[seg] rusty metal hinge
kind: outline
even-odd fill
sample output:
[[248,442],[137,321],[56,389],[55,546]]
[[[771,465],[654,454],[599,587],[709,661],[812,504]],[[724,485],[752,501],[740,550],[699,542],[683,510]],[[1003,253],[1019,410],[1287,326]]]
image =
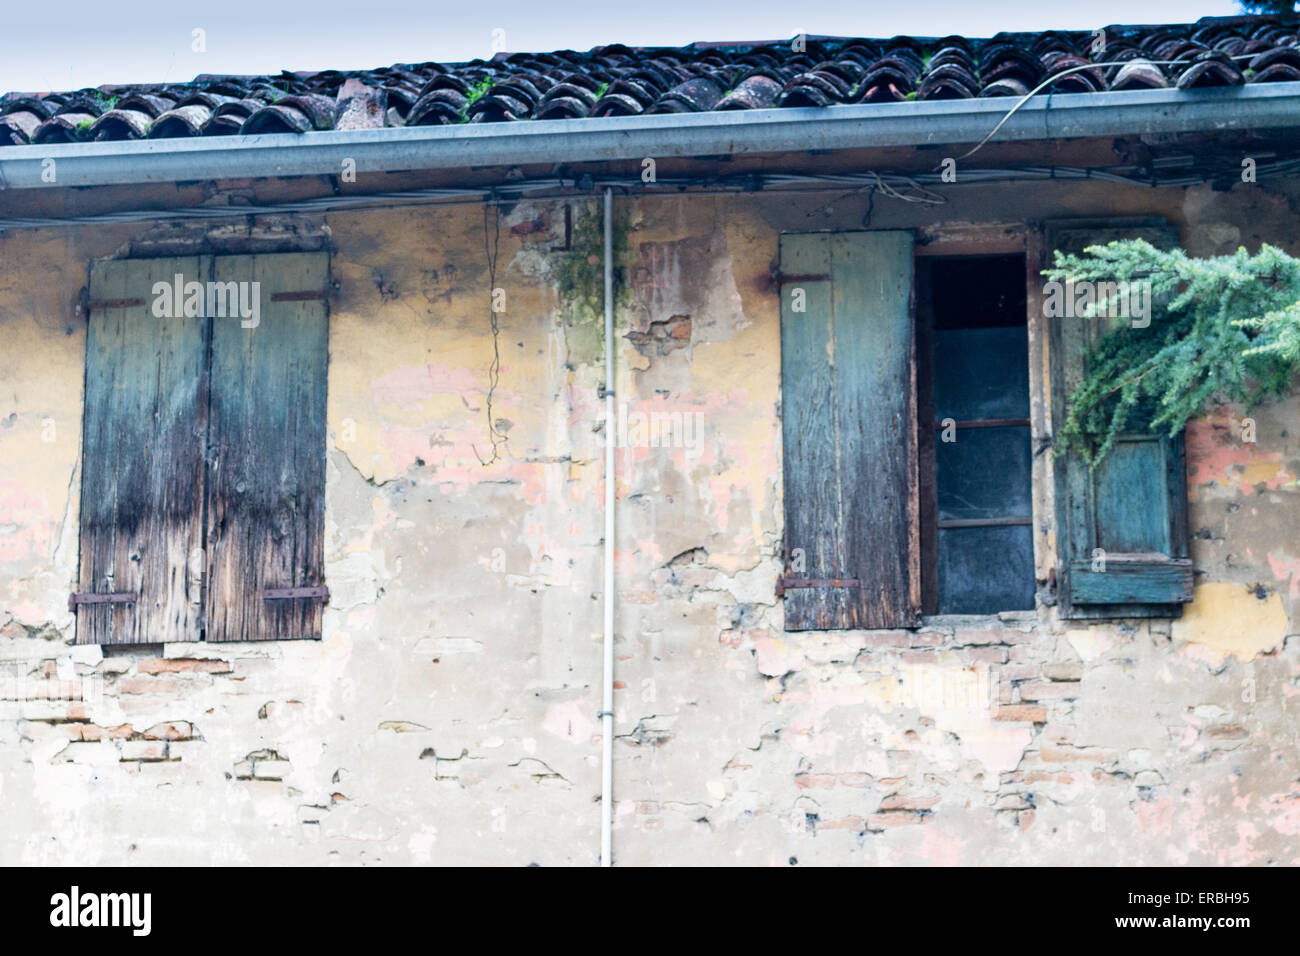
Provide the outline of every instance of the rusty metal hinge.
[[833,588],[856,588],[860,586],[860,579],[835,578],[823,579],[799,578],[791,578],[783,577],[778,579],[776,586],[776,595],[781,598],[787,590],[800,589]]
[[69,611],[75,611],[78,605],[115,604],[134,604],[137,599],[137,594],[133,592],[109,592],[105,593],[85,592],[74,592],[69,595],[68,604]]
[[263,592],[263,600],[304,599],[321,599],[328,603],[329,597],[328,587],[323,586],[314,586],[310,587],[266,588]]
[[272,293],[271,302],[317,301],[328,299],[328,293],[323,290],[304,290],[302,291],[287,291]]

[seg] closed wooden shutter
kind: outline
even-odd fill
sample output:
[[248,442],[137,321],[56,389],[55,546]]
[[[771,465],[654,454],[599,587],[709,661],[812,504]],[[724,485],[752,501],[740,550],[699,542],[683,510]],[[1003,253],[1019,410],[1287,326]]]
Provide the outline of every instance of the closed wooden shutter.
[[786,630],[901,627],[917,624],[920,610],[920,568],[915,424],[916,416],[912,308],[912,236],[904,232],[862,232],[858,233],[783,235],[780,244],[780,269],[785,528],[785,573],[782,582]]
[[[1121,436],[1108,456],[1092,470],[1079,455],[1058,455],[1054,460],[1059,562],[1058,577],[1060,610],[1065,618],[1164,617],[1181,615],[1181,604],[1192,599],[1193,571],[1188,554],[1186,470],[1182,435],[1138,431]],[[1053,363],[1053,420],[1064,422],[1068,397],[1086,375],[1086,351],[1121,320],[1048,318]],[[1175,233],[1160,219],[1051,222],[1045,225],[1044,248],[1050,265],[1052,250],[1079,254],[1088,246],[1126,238],[1142,238],[1163,249],[1175,245]]]
[[213,261],[214,281],[260,282],[259,324],[249,328],[240,316],[212,318],[211,379],[207,497],[207,551],[209,600],[206,639],[213,642],[320,638],[324,595],[292,592],[324,588],[323,552],[328,338],[328,255],[320,252],[258,256],[217,256]]
[[78,589],[71,602],[76,618],[77,644],[136,644],[199,640],[201,624],[201,568],[204,435],[206,430],[205,319],[154,315],[154,283],[172,284],[177,273],[192,281],[206,273],[206,258],[103,261],[92,266],[89,292],[80,506],[80,564]]

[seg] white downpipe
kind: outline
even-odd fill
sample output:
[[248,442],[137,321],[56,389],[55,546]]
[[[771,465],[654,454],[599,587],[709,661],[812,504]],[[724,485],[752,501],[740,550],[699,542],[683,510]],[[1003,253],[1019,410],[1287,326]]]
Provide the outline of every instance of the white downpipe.
[[604,195],[604,306],[605,382],[604,388],[605,410],[605,464],[604,468],[605,502],[603,607],[604,611],[602,719],[601,867],[611,867],[612,821],[612,778],[614,634],[615,505],[616,497],[615,450],[616,433],[614,323],[612,245],[612,189],[606,188]]

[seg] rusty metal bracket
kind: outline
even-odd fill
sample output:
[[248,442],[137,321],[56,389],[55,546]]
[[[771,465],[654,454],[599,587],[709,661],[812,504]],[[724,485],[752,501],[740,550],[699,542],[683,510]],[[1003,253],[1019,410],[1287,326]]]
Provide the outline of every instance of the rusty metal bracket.
[[778,579],[776,586],[776,595],[781,598],[787,590],[800,589],[835,588],[856,588],[860,586],[860,579],[834,578],[829,579],[789,578],[784,577]]
[[83,592],[74,592],[69,595],[68,606],[70,611],[75,611],[79,605],[114,604],[134,604],[137,599],[137,594],[133,592],[111,592],[105,593]]
[[310,587],[268,588],[263,590],[263,600],[304,599],[321,599],[328,603],[329,597],[329,589],[324,586],[314,586]]

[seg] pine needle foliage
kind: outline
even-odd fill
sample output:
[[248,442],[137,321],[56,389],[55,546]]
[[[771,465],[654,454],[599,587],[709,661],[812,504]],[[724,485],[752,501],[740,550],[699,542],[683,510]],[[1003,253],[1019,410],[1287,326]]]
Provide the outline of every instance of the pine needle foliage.
[[[1177,249],[1165,252],[1140,239],[1116,241],[1086,248],[1081,256],[1055,252],[1055,268],[1044,270],[1045,277],[1062,282],[1151,282],[1151,317],[1146,328],[1120,326],[1102,337],[1086,354],[1086,376],[1067,401],[1067,419],[1058,437],[1058,450],[1082,453],[1090,467],[1096,467],[1123,433],[1150,431],[1177,434],[1212,401],[1237,401],[1250,408],[1286,393],[1300,363],[1300,261],[1265,243],[1254,256],[1241,247],[1232,255],[1196,259]],[[1117,314],[1102,300],[1088,310],[1095,315]],[[1092,317],[1058,321],[1100,321]]]

